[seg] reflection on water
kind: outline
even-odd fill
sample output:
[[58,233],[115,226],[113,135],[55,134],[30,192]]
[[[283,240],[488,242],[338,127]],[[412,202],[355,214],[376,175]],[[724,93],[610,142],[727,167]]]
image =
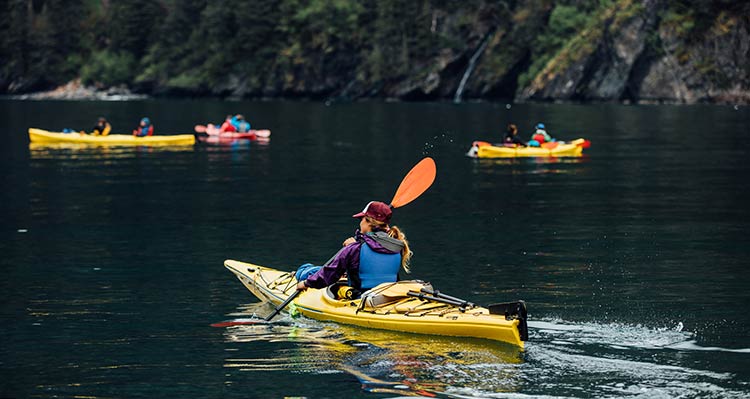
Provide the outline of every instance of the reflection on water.
[[[396,393],[409,396],[427,396],[444,395],[456,387],[487,390],[493,392],[516,392],[524,381],[519,373],[524,357],[523,352],[513,346],[477,339],[455,339],[448,337],[418,335],[319,322],[305,318],[290,319],[287,314],[271,324],[233,326],[226,329],[225,336],[227,342],[238,343],[264,342],[269,343],[294,343],[291,347],[286,347],[280,352],[276,349],[269,357],[246,358],[226,357],[225,367],[249,371],[289,370],[308,373],[348,373],[358,379],[364,391],[382,393]],[[271,309],[267,304],[259,303],[242,307],[241,311],[232,315],[247,318],[268,313]]]
[[[285,315],[270,325],[237,326],[225,329],[226,342],[244,344],[264,342],[268,345],[275,343],[290,344],[265,356],[250,358],[226,357],[225,367],[248,371],[287,371],[322,374],[343,373],[355,376],[365,392],[428,397],[514,397],[519,392],[539,396],[614,396],[683,397],[705,396],[742,397],[742,382],[736,381],[733,373],[711,371],[685,366],[686,351],[734,352],[734,356],[744,356],[750,349],[733,350],[697,346],[692,333],[684,331],[681,322],[672,327],[650,328],[638,325],[585,323],[570,323],[556,318],[529,322],[531,337],[524,352],[501,344],[479,340],[424,336],[323,323],[305,318],[292,319]],[[262,302],[241,307],[234,316],[247,317],[267,314],[271,308]]]
[[100,146],[81,143],[29,143],[29,150],[31,158],[38,159],[45,159],[43,158],[71,160],[80,157],[120,158],[129,157],[138,154],[148,154],[170,152],[188,152],[194,150],[194,145],[152,146]]
[[472,159],[474,174],[485,175],[507,174],[516,175],[557,174],[574,174],[582,170],[569,167],[572,165],[584,164],[590,161],[587,154],[577,157],[528,157],[506,158],[482,159]]
[[253,140],[243,139],[228,139],[215,136],[204,137],[198,136],[198,144],[213,147],[245,148],[249,148],[251,144],[264,146],[270,144],[270,138],[266,137],[259,137]]
[[49,159],[72,160],[83,157],[96,159],[105,158],[127,158],[135,155],[183,152],[193,152],[199,149],[208,153],[247,150],[253,145],[266,146],[270,143],[270,138],[261,138],[252,141],[244,139],[206,141],[188,145],[137,146],[94,145],[82,143],[29,143],[29,153],[32,159]]
[[561,164],[575,164],[588,162],[589,158],[587,154],[575,157],[525,157],[503,158],[489,158],[474,159],[473,162],[483,166],[512,165],[538,165]]
[[[17,397],[342,397],[391,397],[413,395],[448,397],[745,397],[750,390],[748,258],[749,144],[738,132],[748,132],[748,110],[722,107],[579,106],[518,104],[509,109],[491,104],[434,104],[246,102],[149,100],[123,103],[77,102],[0,102],[3,174],[0,183],[2,317],[6,324],[0,332],[0,396]],[[438,163],[438,178],[427,193],[395,215],[415,245],[414,275],[461,297],[483,303],[519,298],[529,303],[531,340],[522,354],[496,343],[391,333],[281,317],[270,326],[209,328],[248,294],[220,264],[226,258],[251,259],[265,264],[288,265],[326,259],[355,226],[349,217],[366,200],[391,196],[404,172],[426,154]],[[120,127],[146,114],[155,115],[164,131],[189,131],[195,123],[240,110],[274,130],[273,143],[148,148],[28,145],[28,126],[87,126],[93,116],[108,115]],[[469,159],[463,154],[478,132],[497,132],[508,121],[542,120],[593,139],[597,143],[580,158]],[[240,316],[270,314],[270,307],[239,308]],[[712,145],[685,138],[698,136],[711,131]]]

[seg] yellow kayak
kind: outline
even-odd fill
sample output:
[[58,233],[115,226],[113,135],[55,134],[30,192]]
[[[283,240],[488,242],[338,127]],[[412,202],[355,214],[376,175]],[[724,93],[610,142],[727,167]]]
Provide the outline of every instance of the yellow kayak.
[[[364,293],[357,299],[348,299],[342,293],[346,291],[345,281],[324,289],[307,289],[292,301],[296,309],[304,316],[315,319],[372,328],[423,334],[481,338],[505,342],[522,348],[528,336],[525,305],[522,301],[510,303],[491,305],[486,308],[433,290],[430,284],[420,281],[411,280],[382,284]],[[297,281],[292,273],[234,260],[225,260],[224,265],[259,299],[279,305],[295,292]]]
[[178,145],[191,145],[195,143],[195,136],[192,134],[170,135],[138,137],[132,135],[120,134],[110,134],[106,136],[98,136],[79,133],[74,132],[72,133],[52,132],[35,128],[29,128],[28,132],[31,143],[73,143],[103,145],[132,146],[155,146]]
[[582,155],[584,148],[590,147],[590,141],[580,138],[569,142],[555,142],[545,143],[540,147],[508,147],[500,145],[494,145],[487,142],[479,141],[474,141],[467,155],[474,158],[501,158],[524,157],[577,157]]

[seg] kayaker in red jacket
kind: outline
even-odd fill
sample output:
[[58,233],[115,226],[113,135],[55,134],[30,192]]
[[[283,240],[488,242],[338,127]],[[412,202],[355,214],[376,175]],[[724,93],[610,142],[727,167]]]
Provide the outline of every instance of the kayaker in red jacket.
[[220,132],[236,132],[237,130],[235,126],[233,125],[232,120],[232,115],[227,115],[224,122],[223,123],[220,128]]
[[536,129],[531,139],[528,143],[529,146],[538,147],[542,144],[546,142],[554,142],[555,140],[546,132],[544,123],[538,123],[535,128]]
[[141,119],[138,127],[133,130],[133,135],[139,137],[148,136],[152,136],[154,131],[154,127],[151,123],[149,118],[145,117]]
[[346,274],[349,286],[353,287],[356,291],[363,292],[381,283],[398,281],[398,271],[403,268],[408,274],[409,270],[409,262],[412,255],[405,234],[396,226],[389,225],[392,212],[389,206],[382,202],[372,201],[360,212],[352,216],[359,219],[359,228],[355,233],[354,237],[347,238],[343,243],[344,248],[337,253],[327,265],[321,267],[308,264],[301,266],[297,273],[298,284],[296,289],[303,290],[310,288],[321,289],[335,283]]

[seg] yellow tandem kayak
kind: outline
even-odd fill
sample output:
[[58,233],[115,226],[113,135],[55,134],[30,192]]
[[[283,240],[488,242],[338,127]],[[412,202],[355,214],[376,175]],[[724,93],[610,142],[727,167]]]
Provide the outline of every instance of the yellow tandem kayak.
[[525,157],[577,157],[581,156],[584,149],[590,147],[590,141],[580,138],[569,142],[557,142],[545,143],[540,147],[508,147],[501,145],[494,145],[490,143],[481,141],[474,141],[467,155],[474,158],[502,158]]
[[72,133],[52,132],[35,128],[29,128],[28,132],[31,143],[72,143],[102,145],[133,146],[157,146],[180,145],[191,145],[195,143],[195,136],[192,134],[170,135],[138,137],[132,135],[120,134],[112,134],[105,136],[98,136],[79,133],[74,132]]
[[[296,297],[293,303],[302,315],[314,319],[379,329],[425,334],[481,338],[505,342],[522,348],[528,336],[525,305],[522,301],[492,305],[486,308],[433,290],[430,284],[411,280],[394,283],[384,283],[364,293],[357,299],[338,298],[340,285],[334,285],[325,289],[308,289]],[[235,274],[245,287],[261,300],[270,302],[277,306],[295,292],[297,281],[292,273],[234,260],[225,260],[224,266]]]

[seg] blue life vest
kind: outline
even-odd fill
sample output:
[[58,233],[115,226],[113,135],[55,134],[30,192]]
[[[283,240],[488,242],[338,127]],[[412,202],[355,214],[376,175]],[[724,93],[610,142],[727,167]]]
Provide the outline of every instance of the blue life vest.
[[362,243],[360,251],[360,258],[359,277],[361,281],[361,288],[364,290],[370,289],[382,283],[389,282],[396,282],[398,279],[398,275],[401,265],[401,253],[385,254],[376,252],[369,247],[366,243]]

